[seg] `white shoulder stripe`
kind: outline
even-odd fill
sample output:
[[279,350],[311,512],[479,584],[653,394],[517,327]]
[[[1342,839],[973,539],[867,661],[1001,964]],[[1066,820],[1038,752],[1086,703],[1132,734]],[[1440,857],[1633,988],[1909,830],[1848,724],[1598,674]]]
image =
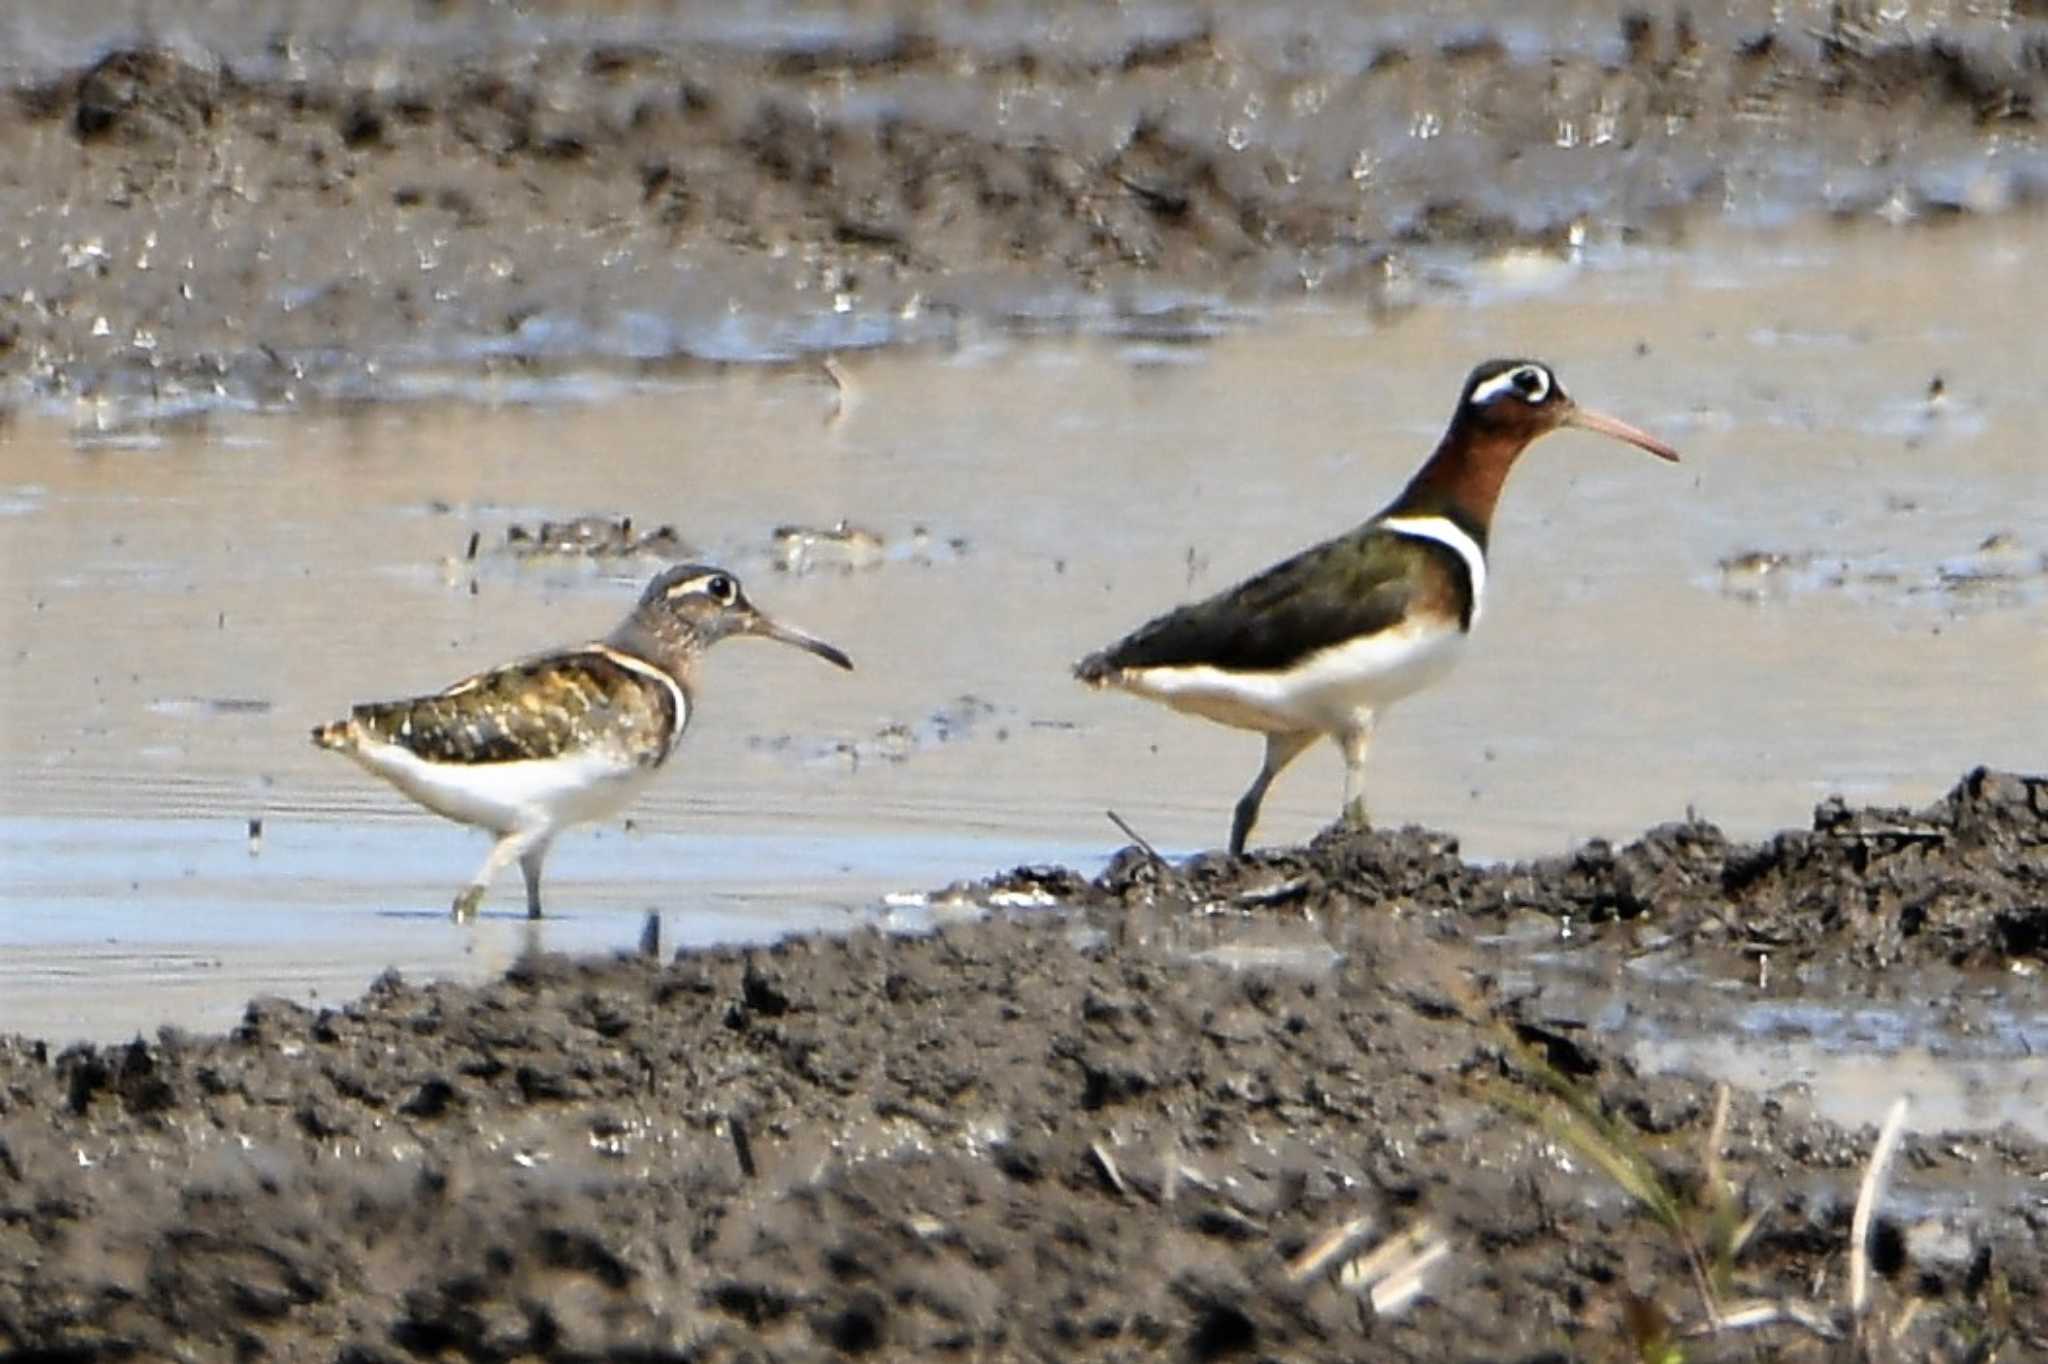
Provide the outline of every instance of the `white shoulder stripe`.
[[1450,548],[1462,558],[1467,568],[1472,590],[1471,624],[1476,626],[1481,615],[1487,572],[1485,553],[1469,533],[1448,518],[1432,515],[1388,517],[1379,523],[1381,527],[1402,535],[1434,541]]
[[680,741],[690,719],[689,697],[675,679],[664,669],[604,644],[600,643],[589,646],[626,669],[654,679],[667,687],[673,698],[676,709],[677,722],[663,759]]

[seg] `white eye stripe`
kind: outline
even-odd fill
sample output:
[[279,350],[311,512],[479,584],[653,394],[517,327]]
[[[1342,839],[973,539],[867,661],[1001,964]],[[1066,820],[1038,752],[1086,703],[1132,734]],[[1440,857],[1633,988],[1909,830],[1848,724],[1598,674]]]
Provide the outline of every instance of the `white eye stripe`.
[[722,572],[696,576],[677,583],[668,588],[665,595],[672,599],[694,594],[702,594],[722,603],[729,603],[737,598],[737,587],[730,575]]
[[1539,365],[1521,365],[1476,385],[1470,401],[1476,407],[1488,404],[1505,394],[1513,394],[1525,402],[1536,404],[1545,401],[1550,395],[1552,383],[1549,373]]

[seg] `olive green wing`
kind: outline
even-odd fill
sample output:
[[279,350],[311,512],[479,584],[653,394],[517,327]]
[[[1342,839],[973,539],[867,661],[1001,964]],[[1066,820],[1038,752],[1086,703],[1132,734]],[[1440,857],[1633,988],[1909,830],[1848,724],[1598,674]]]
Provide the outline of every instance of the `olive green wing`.
[[1240,672],[1280,671],[1327,647],[1393,627],[1403,621],[1416,601],[1432,594],[1432,578],[1445,570],[1436,551],[1455,552],[1369,525],[1291,557],[1236,586],[1155,619],[1112,646],[1084,660],[1075,670],[1083,680],[1098,681],[1120,670],[1205,665]]

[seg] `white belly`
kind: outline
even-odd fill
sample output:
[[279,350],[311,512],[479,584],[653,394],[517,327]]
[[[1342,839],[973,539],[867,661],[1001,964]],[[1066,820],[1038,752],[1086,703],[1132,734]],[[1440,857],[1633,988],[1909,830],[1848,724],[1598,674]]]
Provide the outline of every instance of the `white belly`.
[[1405,626],[1321,650],[1284,671],[1232,672],[1205,665],[1135,669],[1124,672],[1119,684],[1134,693],[1224,724],[1264,732],[1331,732],[1341,728],[1443,678],[1461,655],[1467,638],[1461,630],[1432,622]]
[[421,805],[445,817],[500,833],[544,827],[555,828],[604,818],[627,804],[659,769],[628,763],[600,753],[584,753],[549,759],[477,764],[431,763],[398,745],[367,743],[350,754],[367,769],[389,781]]

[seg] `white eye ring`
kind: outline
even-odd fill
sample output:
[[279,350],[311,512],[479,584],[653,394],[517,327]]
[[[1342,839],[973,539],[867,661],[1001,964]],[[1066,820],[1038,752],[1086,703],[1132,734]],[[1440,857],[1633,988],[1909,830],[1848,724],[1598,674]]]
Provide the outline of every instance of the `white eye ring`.
[[1483,406],[1491,403],[1505,394],[1512,394],[1524,402],[1534,406],[1546,401],[1552,390],[1552,380],[1548,372],[1538,364],[1521,365],[1494,377],[1475,387],[1471,401],[1474,406]]
[[1542,402],[1549,396],[1551,385],[1550,375],[1540,367],[1531,365],[1522,367],[1513,372],[1510,377],[1516,389],[1525,400],[1533,404]]

